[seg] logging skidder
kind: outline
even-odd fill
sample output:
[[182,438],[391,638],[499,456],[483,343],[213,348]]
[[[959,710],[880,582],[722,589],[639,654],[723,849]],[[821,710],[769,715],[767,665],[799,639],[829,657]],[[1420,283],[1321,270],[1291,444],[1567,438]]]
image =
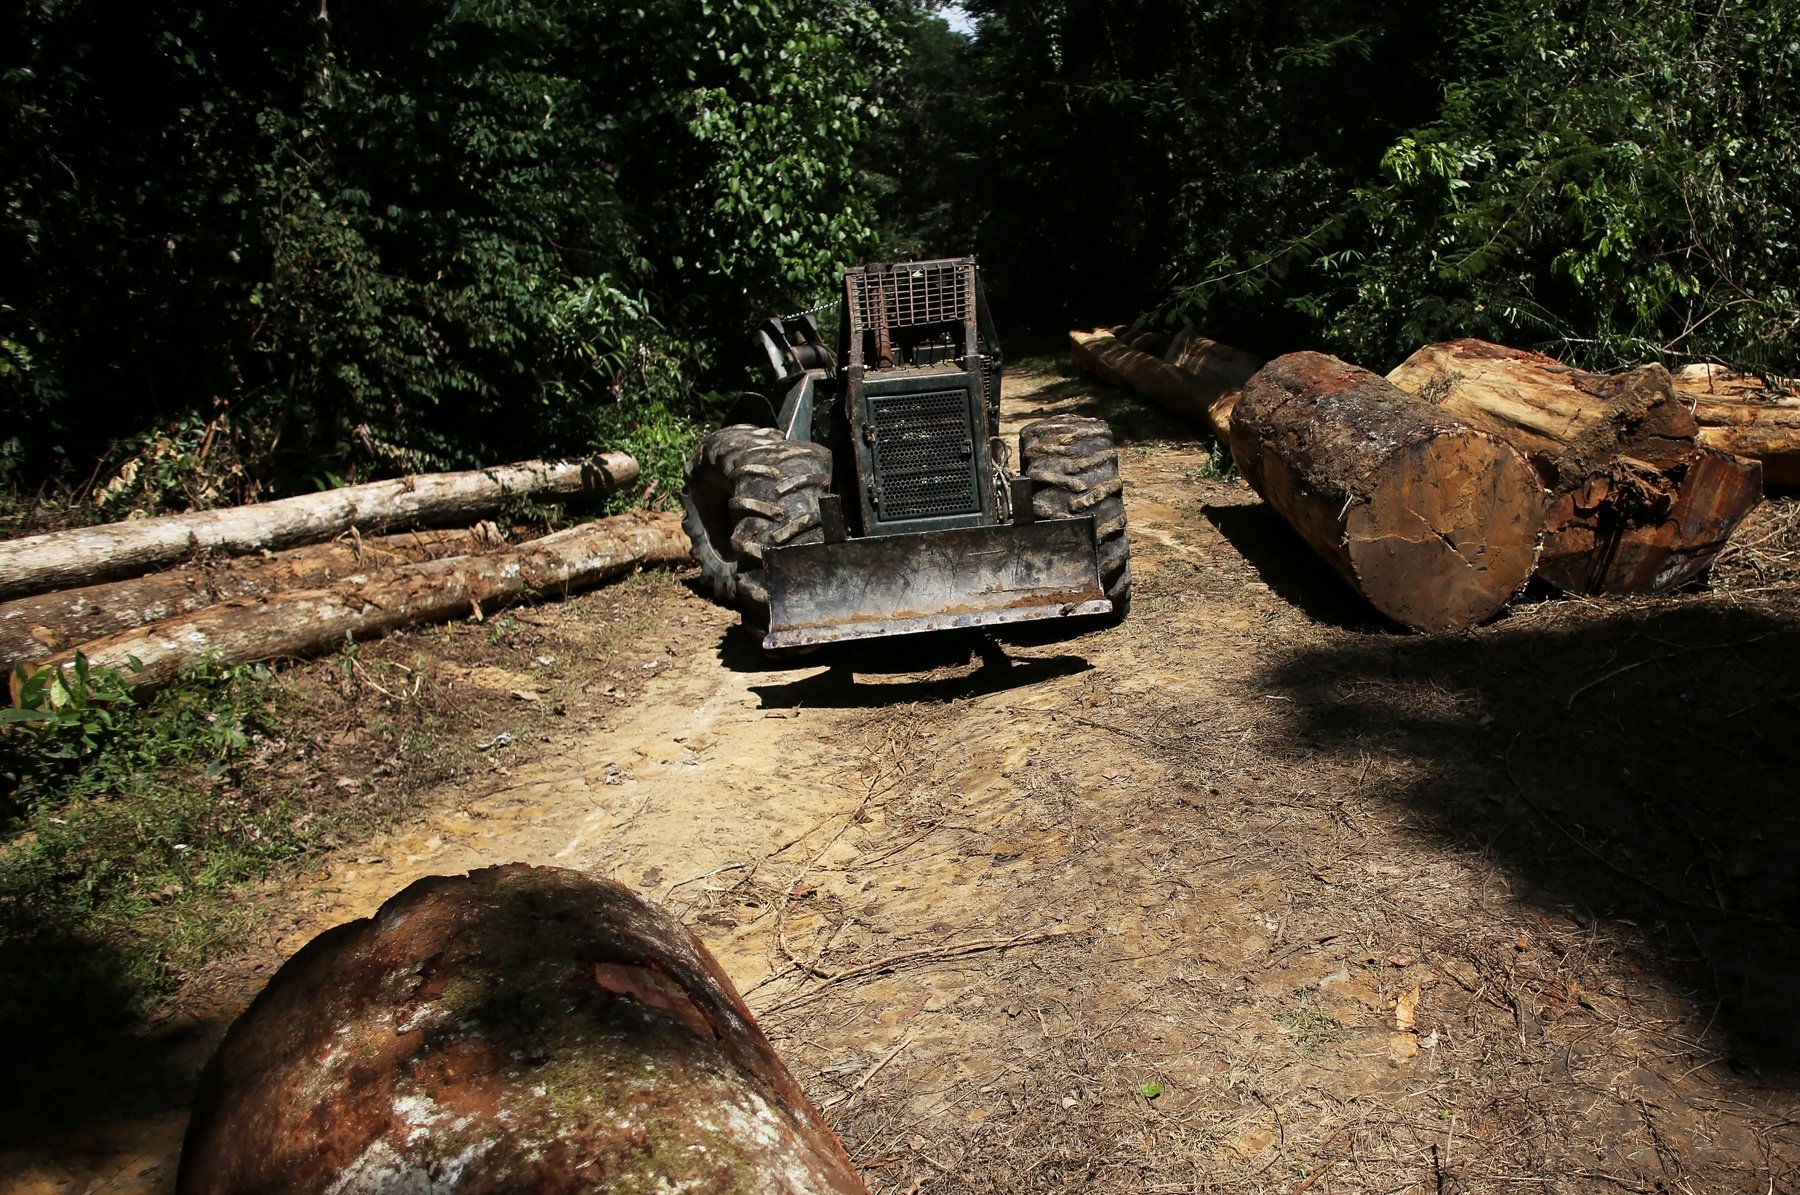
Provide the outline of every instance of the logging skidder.
[[1102,420],[1069,414],[1034,421],[1020,432],[1018,472],[998,431],[1001,351],[972,258],[864,266],[845,273],[838,350],[827,349],[811,316],[768,321],[758,337],[787,395],[773,427],[738,425],[712,432],[690,458],[682,501],[695,557],[715,598],[738,607],[768,650],[952,629],[1001,627],[1030,621],[1073,636],[1123,617],[1131,588],[1125,515],[1112,431]]

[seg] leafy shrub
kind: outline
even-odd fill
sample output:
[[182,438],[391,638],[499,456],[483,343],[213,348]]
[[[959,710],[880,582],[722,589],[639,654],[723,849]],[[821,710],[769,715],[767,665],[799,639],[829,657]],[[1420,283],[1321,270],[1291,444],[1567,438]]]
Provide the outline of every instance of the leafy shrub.
[[115,979],[134,1000],[154,998],[178,963],[192,962],[205,945],[204,926],[180,921],[179,912],[191,897],[225,889],[298,852],[318,829],[299,820],[285,802],[238,782],[237,770],[275,724],[266,669],[256,666],[201,665],[145,702],[135,701],[120,672],[91,666],[79,654],[72,669],[20,675],[21,705],[0,714],[0,953],[41,957],[42,966],[67,971],[0,999],[0,1024],[9,1021],[12,1002],[47,999],[43,984],[87,982],[82,959],[103,958],[122,969]]
[[115,440],[109,473],[139,460],[164,428],[214,423],[256,480],[295,490],[331,478],[588,450],[632,439],[662,453],[756,317],[811,295],[873,236],[870,209],[853,186],[851,155],[873,118],[876,68],[890,58],[886,19],[874,0],[715,0],[696,16],[675,0],[628,6],[484,0],[267,9],[237,0],[146,0],[124,12],[100,0],[0,0],[17,36],[0,55],[0,257],[0,403],[13,413],[0,461],[19,483],[74,473]]

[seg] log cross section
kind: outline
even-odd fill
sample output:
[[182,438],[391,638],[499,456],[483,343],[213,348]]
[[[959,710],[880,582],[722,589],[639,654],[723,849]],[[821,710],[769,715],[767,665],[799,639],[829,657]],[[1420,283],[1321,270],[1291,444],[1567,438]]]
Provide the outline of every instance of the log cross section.
[[1251,378],[1231,415],[1232,456],[1246,479],[1334,569],[1383,615],[1413,630],[1465,629],[1496,614],[1527,582],[1535,565],[1543,519],[1543,490],[1527,458],[1501,438],[1461,423],[1370,372],[1324,354],[1307,352],[1278,357]]

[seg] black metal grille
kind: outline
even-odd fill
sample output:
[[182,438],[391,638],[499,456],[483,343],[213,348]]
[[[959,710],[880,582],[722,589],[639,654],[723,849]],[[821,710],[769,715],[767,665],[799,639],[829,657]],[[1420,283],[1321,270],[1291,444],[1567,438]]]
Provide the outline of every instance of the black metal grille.
[[880,518],[892,520],[975,513],[980,509],[973,468],[973,446],[965,389],[898,395],[869,397],[875,432],[876,463],[881,484]]
[[962,322],[968,318],[972,303],[974,269],[964,263],[946,262],[942,263],[919,263],[880,272],[852,272],[849,276],[853,331],[861,331],[883,324],[892,329],[944,322]]

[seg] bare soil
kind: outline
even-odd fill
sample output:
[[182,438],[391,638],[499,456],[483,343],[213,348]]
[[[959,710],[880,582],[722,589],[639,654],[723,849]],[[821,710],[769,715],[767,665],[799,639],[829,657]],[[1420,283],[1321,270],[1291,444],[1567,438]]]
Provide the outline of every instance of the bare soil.
[[254,947],[197,976],[162,1020],[96,1060],[90,1050],[11,1087],[0,1191],[170,1191],[189,1083],[219,1033],[280,961],[322,929],[368,912],[415,878],[513,860],[578,867],[620,880],[677,910],[713,950],[877,1192],[1767,1192],[1800,1190],[1800,1019],[1792,1009],[1800,896],[1800,514],[1793,502],[1765,504],[1728,549],[1708,590],[1650,602],[1527,600],[1472,634],[1408,637],[1380,624],[1241,482],[1217,477],[1207,442],[1120,395],[1053,370],[1008,379],[1007,423],[1070,409],[1108,416],[1119,432],[1137,580],[1125,624],[1064,644],[973,654],[966,642],[771,663],[680,578],[653,578],[479,625],[416,633],[287,674],[338,722],[302,766],[399,814],[253,902]]

